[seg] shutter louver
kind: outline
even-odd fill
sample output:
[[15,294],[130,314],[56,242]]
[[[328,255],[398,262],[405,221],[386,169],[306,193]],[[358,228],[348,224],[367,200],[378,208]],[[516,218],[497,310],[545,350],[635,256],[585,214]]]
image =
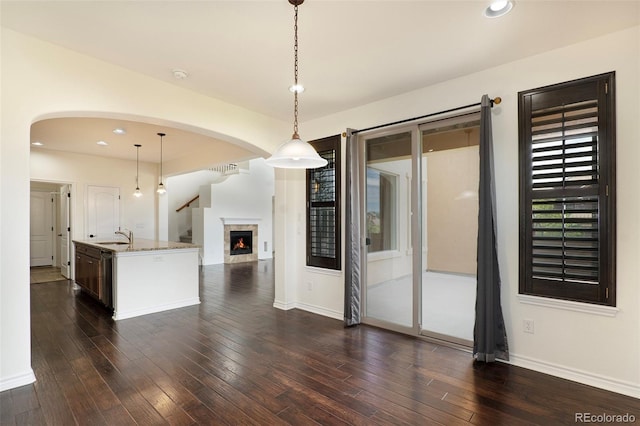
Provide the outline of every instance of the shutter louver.
[[309,207],[310,233],[311,240],[310,245],[312,256],[335,258],[336,254],[336,249],[334,236],[336,223],[335,216],[335,150],[318,151],[318,153],[321,157],[327,159],[328,164],[321,168],[310,170]]
[[597,102],[593,100],[570,105],[533,112],[531,121],[532,171],[533,190],[558,189],[572,187],[598,184],[598,156],[597,150],[598,120]]
[[306,198],[307,202],[306,215],[306,265],[311,266],[339,270],[341,266],[341,242],[340,235],[341,231],[340,214],[340,135],[333,136],[309,142],[316,150],[321,157],[326,159],[328,164],[323,167],[314,169],[308,169],[306,175]]
[[531,295],[615,306],[615,239],[616,235],[615,214],[616,193],[615,188],[615,73],[611,72],[519,93],[520,217],[520,293]]
[[598,271],[599,256],[598,219],[598,197],[569,197],[562,199],[539,199],[533,201],[532,210],[532,277],[560,281],[573,281],[586,284],[597,284],[599,280]]
[[598,108],[596,99],[531,112],[531,177],[532,185],[531,208],[531,274],[534,279],[597,285],[599,281],[599,247]]

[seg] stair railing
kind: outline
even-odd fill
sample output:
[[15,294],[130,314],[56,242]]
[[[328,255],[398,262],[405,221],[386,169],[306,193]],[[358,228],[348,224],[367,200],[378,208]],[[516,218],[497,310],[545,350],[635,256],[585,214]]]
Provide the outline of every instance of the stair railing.
[[196,195],[195,197],[188,201],[176,210],[176,212],[179,212],[185,208],[190,206],[190,204],[199,199],[199,195]]

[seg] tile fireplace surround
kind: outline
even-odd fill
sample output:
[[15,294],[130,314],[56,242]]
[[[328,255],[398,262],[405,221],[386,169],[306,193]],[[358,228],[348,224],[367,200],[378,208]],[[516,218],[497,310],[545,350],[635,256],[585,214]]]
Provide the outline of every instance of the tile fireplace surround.
[[[258,260],[258,224],[224,224],[224,263],[227,264],[249,262]],[[246,254],[230,255],[230,231],[252,231],[252,253]]]

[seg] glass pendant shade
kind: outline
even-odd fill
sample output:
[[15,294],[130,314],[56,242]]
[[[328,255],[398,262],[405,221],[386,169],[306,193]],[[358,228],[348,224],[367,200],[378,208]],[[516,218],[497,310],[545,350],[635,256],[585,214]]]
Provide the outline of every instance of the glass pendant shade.
[[280,145],[272,156],[264,161],[271,166],[281,168],[317,168],[327,165],[328,161],[320,156],[310,144],[300,139],[298,135],[294,134],[290,140]]
[[143,195],[139,188],[137,187],[133,195],[137,198],[139,198]]
[[162,182],[159,183],[159,184],[156,192],[161,195],[165,194],[167,192]]

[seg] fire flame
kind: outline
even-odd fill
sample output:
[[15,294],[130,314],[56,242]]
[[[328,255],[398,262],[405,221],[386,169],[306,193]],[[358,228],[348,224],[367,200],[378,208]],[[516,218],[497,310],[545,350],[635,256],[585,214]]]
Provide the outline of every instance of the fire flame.
[[242,237],[241,236],[234,246],[233,249],[234,250],[247,248],[247,246],[244,242]]

